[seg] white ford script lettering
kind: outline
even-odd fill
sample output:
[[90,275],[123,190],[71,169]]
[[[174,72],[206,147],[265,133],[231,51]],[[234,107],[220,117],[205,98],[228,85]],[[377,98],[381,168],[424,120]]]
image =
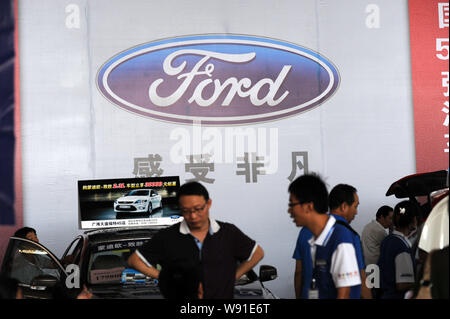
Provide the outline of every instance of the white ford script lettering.
[[[178,80],[184,79],[178,88],[170,95],[166,97],[159,96],[157,92],[158,87],[165,81],[161,78],[155,80],[149,87],[148,91],[151,102],[157,106],[162,107],[166,107],[174,104],[183,96],[195,77],[201,75],[205,75],[209,78],[200,82],[195,89],[193,94],[188,100],[189,103],[194,102],[202,107],[207,107],[213,104],[227,87],[229,87],[228,93],[220,105],[225,106],[229,106],[236,94],[242,98],[249,97],[252,104],[256,106],[260,106],[266,103],[270,106],[275,106],[282,102],[290,92],[286,90],[279,98],[274,99],[278,92],[292,66],[287,64],[283,67],[275,81],[269,78],[264,78],[260,80],[252,86],[250,78],[243,78],[239,80],[235,77],[231,77],[221,83],[219,79],[211,79],[215,67],[213,63],[204,64],[211,58],[232,63],[245,63],[249,62],[255,58],[256,53],[232,54],[220,53],[206,50],[188,49],[184,49],[172,53],[165,58],[163,65],[163,69],[166,74],[170,76],[177,76]],[[187,62],[183,61],[179,66],[173,67],[172,62],[174,59],[183,55],[197,55],[202,57],[189,72],[181,73],[185,70]],[[212,83],[214,86],[214,91],[211,97],[204,99],[202,95],[203,89]],[[260,98],[258,96],[260,89],[267,84],[269,89],[267,93],[264,97]]]

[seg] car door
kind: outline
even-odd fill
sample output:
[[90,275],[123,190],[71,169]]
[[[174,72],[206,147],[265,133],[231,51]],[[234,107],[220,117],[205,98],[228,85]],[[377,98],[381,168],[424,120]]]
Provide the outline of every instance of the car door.
[[55,255],[42,245],[36,242],[23,238],[11,237],[8,246],[3,262],[1,270],[1,274],[5,276],[17,279],[22,287],[24,298],[52,298],[51,288],[57,284],[65,281],[66,273],[63,267],[58,259]]
[[70,264],[74,264],[79,265],[82,249],[83,251],[84,243],[84,237],[81,235],[79,235],[71,242],[67,248],[62,256],[60,261],[63,266],[66,266]]
[[159,207],[160,207],[160,199],[158,193],[154,192],[152,189],[150,197],[151,195],[152,207],[156,208]]

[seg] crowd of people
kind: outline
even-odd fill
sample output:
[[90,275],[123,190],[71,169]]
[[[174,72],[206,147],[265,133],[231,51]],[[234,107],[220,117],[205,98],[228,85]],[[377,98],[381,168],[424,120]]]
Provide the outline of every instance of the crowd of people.
[[[361,237],[350,225],[356,214],[359,202],[356,188],[345,184],[336,185],[328,194],[326,185],[317,174],[299,176],[290,186],[289,212],[295,224],[301,228],[293,256],[296,261],[294,280],[296,298],[347,299],[400,299],[423,298],[448,298],[448,264],[442,266],[445,270],[440,272],[447,280],[437,280],[433,283],[430,279],[430,258],[426,259],[426,255],[417,248],[422,224],[418,223],[426,214],[417,203],[410,200],[403,200],[393,208],[389,206],[381,206],[376,213],[375,219],[364,227]],[[445,251],[434,252],[429,256],[438,255],[448,256],[448,246]],[[438,293],[432,294],[430,289],[423,289],[434,285]],[[369,268],[371,273],[365,273]]]
[[[356,187],[345,184],[336,185],[329,193],[323,180],[317,174],[306,174],[295,179],[288,187],[289,198],[288,211],[293,221],[300,229],[293,255],[295,260],[294,287],[296,298],[309,299],[378,299],[431,298],[429,290],[421,290],[420,287],[431,287],[433,270],[432,258],[424,259],[419,256],[416,242],[418,238],[420,207],[408,200],[399,202],[395,207],[381,206],[375,214],[375,219],[365,226],[360,236],[350,225],[358,213],[359,199]],[[177,196],[181,213],[184,218],[182,222],[161,230],[141,247],[135,250],[128,260],[128,265],[147,276],[158,279],[161,293],[167,299],[233,299],[235,281],[259,263],[264,256],[262,247],[233,224],[212,219],[209,212],[213,202],[206,188],[198,182],[190,182],[181,186]],[[17,280],[9,278],[0,278],[1,298],[20,298],[22,294]],[[38,242],[36,231],[30,228],[24,228],[16,232],[15,236]],[[78,298],[93,298],[85,286]],[[448,299],[448,281],[447,288],[440,296]]]

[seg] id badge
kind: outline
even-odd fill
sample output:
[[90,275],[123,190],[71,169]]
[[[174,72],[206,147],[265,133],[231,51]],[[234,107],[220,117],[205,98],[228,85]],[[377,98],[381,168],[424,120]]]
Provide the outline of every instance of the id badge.
[[308,293],[308,299],[319,299],[319,293],[318,289],[310,289]]
[[316,280],[315,278],[312,278],[309,291],[308,292],[308,299],[319,299],[319,292],[317,287]]

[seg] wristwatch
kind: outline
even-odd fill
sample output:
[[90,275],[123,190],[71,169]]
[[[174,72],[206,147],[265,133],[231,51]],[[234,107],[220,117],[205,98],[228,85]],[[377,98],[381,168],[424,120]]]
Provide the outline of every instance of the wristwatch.
[[420,280],[420,285],[424,287],[431,287],[432,285],[431,281],[427,279],[424,279]]

